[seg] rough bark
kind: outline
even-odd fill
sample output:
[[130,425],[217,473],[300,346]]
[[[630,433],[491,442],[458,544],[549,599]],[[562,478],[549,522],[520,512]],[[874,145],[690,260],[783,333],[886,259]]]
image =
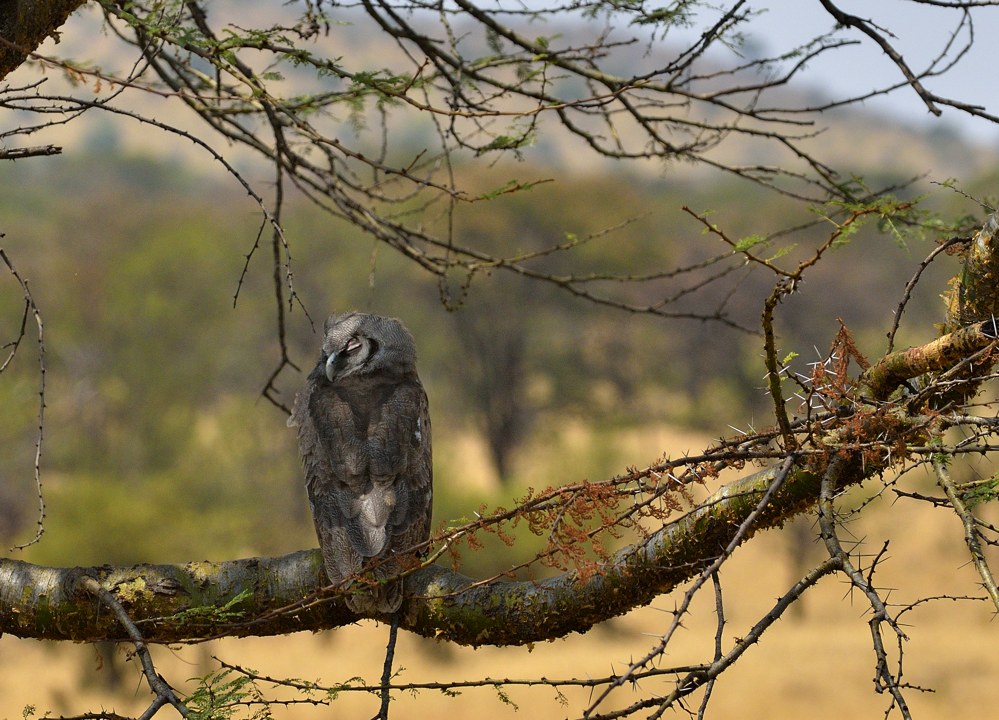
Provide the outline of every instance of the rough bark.
[[[927,373],[937,373],[956,368],[949,376],[953,388],[934,397],[934,404],[939,408],[962,403],[974,396],[996,362],[996,354],[981,352],[993,346],[999,333],[999,255],[999,212],[988,217],[983,226],[976,234],[964,255],[964,267],[950,282],[949,290],[943,297],[947,307],[947,318],[940,328],[943,335],[935,341],[926,345],[887,355],[865,372],[860,381],[866,385],[875,399],[884,400],[903,382]],[[966,358],[974,361],[961,362]]]
[[[928,344],[885,356],[865,372],[861,380],[870,390],[876,400],[885,400],[903,382],[927,373],[944,371],[955,366],[962,361],[987,348],[996,340],[999,328],[995,318],[965,327],[943,336]],[[982,364],[968,369],[978,375],[984,375],[981,369]]]
[[47,38],[54,35],[73,11],[82,6],[88,0],[0,0],[0,80],[23,63],[28,53],[33,51]]
[[971,323],[993,319],[999,312],[999,254],[996,250],[999,243],[999,213],[993,213],[986,221],[983,226],[976,234],[964,255],[964,269],[950,281],[950,290],[944,297],[948,310],[947,321],[943,329],[947,332]]
[[[49,568],[9,559],[0,559],[0,631],[23,637],[79,641],[124,640],[124,633],[114,618],[77,587],[81,576],[94,577],[124,605],[148,642],[196,641],[217,636],[269,635],[337,627],[359,620],[337,596],[321,596],[325,579],[319,551],[303,551],[276,558],[254,558],[222,562],[197,562],[174,565],[141,565],[125,568]],[[775,470],[768,469],[726,485],[695,510],[661,529],[640,545],[623,549],[606,568],[583,577],[573,571],[540,582],[516,581],[479,584],[464,575],[434,565],[408,576],[401,628],[465,645],[508,645],[532,643],[587,630],[596,623],[645,604],[688,579],[710,564],[753,510],[775,477]],[[755,525],[754,530],[780,525],[790,516],[814,504],[821,478],[813,471],[794,470]],[[839,484],[857,483],[878,470],[873,465],[859,466]],[[238,618],[221,616],[213,610],[227,606]]]

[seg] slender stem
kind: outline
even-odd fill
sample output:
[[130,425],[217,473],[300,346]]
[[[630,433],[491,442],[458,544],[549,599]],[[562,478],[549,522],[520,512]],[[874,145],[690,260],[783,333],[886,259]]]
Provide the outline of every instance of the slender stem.
[[389,638],[386,649],[386,653],[381,680],[381,704],[378,716],[378,720],[388,720],[389,707],[391,699],[390,694],[390,685],[392,674],[392,667],[399,625],[399,621],[398,614],[394,614],[391,620]]
[[981,577],[985,588],[995,607],[999,610],[999,589],[984,554],[981,546],[974,516],[959,493],[942,457],[938,456],[933,458],[933,466],[940,486],[944,491],[953,509],[961,520],[964,527],[965,540],[977,571]]

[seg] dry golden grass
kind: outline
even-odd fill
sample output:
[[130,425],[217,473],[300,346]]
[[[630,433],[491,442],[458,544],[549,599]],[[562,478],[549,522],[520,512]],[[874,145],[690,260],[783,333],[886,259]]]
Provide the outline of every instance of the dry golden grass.
[[[805,596],[800,613],[787,615],[717,684],[708,712],[708,718],[881,718],[889,700],[873,691],[874,661],[865,601],[837,578],[827,578]],[[655,604],[595,627],[590,633],[528,648],[457,648],[401,633],[396,665],[401,683],[456,679],[602,676],[644,654],[670,623],[680,592],[658,598]],[[907,692],[915,718],[971,717],[999,704],[999,684],[992,679],[999,666],[994,647],[999,628],[985,602],[944,600],[923,605],[909,614],[904,659],[907,681],[935,693]],[[848,530],[865,539],[864,550],[874,553],[891,537],[889,556],[876,577],[892,602],[904,604],[928,595],[980,595],[974,571],[966,564],[960,525],[952,514],[913,503],[878,500]],[[174,683],[204,674],[212,665],[212,654],[273,677],[295,677],[332,684],[358,675],[375,684],[380,673],[387,632],[386,626],[368,622],[315,635],[221,641],[181,649],[154,648],[158,669]],[[0,639],[0,718],[20,718],[25,704],[62,715],[104,709],[134,714],[148,703],[148,693],[132,661],[126,664],[123,688],[114,692],[98,685],[105,674],[92,647],[4,638]],[[726,644],[744,633],[806,567],[792,567],[791,543],[804,542],[811,560],[822,556],[806,523],[805,532],[768,532],[739,550],[722,574],[727,622],[723,632]],[[569,705],[562,705],[551,688],[512,688],[508,694],[520,711],[504,704],[493,689],[482,687],[451,698],[433,690],[397,695],[392,712],[394,718],[577,718],[587,704],[587,691],[565,692]],[[710,589],[699,598],[663,662],[678,664],[709,660],[716,624]],[[336,702],[337,713],[313,706],[275,706],[273,717],[290,720],[319,717],[370,718],[378,707],[375,696],[347,692]],[[655,430],[641,438],[626,432],[620,439],[621,450],[633,458],[644,447],[662,447],[663,431]],[[671,444],[679,450],[695,448],[695,438],[673,436]],[[668,681],[642,683],[642,693],[668,691]],[[616,691],[618,707],[635,699],[630,686]],[[271,696],[291,698],[294,693],[275,689]]]

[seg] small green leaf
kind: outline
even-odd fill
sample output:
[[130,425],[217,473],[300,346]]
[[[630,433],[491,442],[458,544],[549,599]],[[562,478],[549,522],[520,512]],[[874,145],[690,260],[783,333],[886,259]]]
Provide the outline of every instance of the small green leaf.
[[985,503],[993,501],[999,497],[999,477],[993,475],[992,477],[975,483],[974,486],[962,493],[962,498],[969,509]]
[[754,247],[768,242],[768,239],[765,235],[754,234],[742,238],[735,243],[735,250],[739,252],[746,252]]

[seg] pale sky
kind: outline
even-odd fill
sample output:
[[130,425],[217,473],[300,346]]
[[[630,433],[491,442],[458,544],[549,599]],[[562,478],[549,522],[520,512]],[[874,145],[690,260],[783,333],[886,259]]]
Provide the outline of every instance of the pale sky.
[[[834,0],[841,10],[877,22],[896,36],[889,40],[906,58],[914,72],[919,73],[942,50],[961,17],[958,12],[934,6],[918,5],[910,0]],[[999,116],[999,6],[974,9],[974,46],[957,66],[941,77],[926,80],[925,84],[931,91],[943,96],[985,106],[987,111]],[[897,69],[875,44],[866,38],[861,48],[842,48],[830,53],[827,58],[811,64],[806,75],[810,84],[825,84],[835,95],[892,83],[901,78]],[[756,5],[770,7],[769,11],[753,23],[752,28],[766,43],[765,50],[772,52],[782,50],[832,27],[833,21],[816,0],[767,0]],[[943,122],[973,136],[977,139],[999,144],[999,126],[946,107],[941,118],[935,118],[911,89],[895,91],[889,98],[868,102],[869,107],[890,111],[913,124],[921,122]],[[966,28],[954,46],[961,47],[968,37]]]
[[[834,0],[842,10],[867,18],[871,18],[896,35],[890,40],[906,57],[915,72],[920,72],[943,48],[961,16],[952,10],[917,3],[912,0]],[[925,83],[930,90],[947,97],[984,105],[989,112],[999,116],[999,8],[975,8],[975,43],[968,55],[943,77],[928,79]],[[840,48],[813,62],[799,79],[799,88],[825,87],[832,96],[855,95],[875,87],[897,82],[901,77],[898,70],[873,42],[866,38],[860,47]],[[769,8],[747,28],[756,42],[762,42],[761,51],[769,55],[788,50],[833,26],[833,20],[821,7],[819,0],[754,0],[751,5]],[[911,89],[896,90],[890,97],[869,101],[866,107],[895,115],[906,125],[941,126],[959,129],[965,135],[999,149],[999,126],[946,107],[941,118],[933,117]],[[96,12],[77,14],[70,22],[61,44],[44,48],[54,54],[78,55],[85,59],[97,51],[94,43],[106,39],[94,26]],[[235,0],[219,0],[215,8],[236,6]],[[968,40],[965,28],[957,46]]]

